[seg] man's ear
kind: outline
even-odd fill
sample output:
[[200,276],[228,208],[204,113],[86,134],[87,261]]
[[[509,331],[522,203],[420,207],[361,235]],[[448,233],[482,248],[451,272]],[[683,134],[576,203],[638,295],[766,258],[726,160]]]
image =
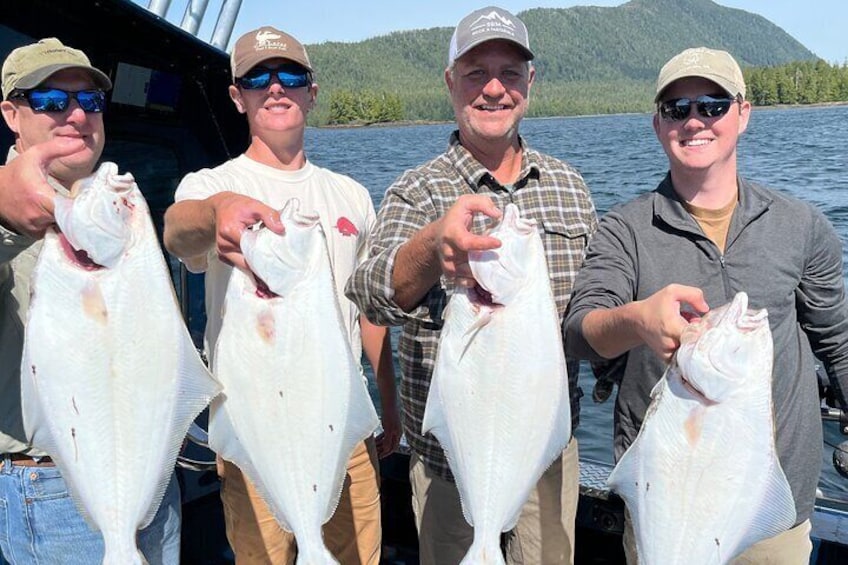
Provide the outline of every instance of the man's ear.
[[311,99],[310,100],[310,109],[314,108],[317,102],[317,98],[319,89],[319,85],[317,83],[313,83],[310,88]]
[[18,119],[18,110],[14,103],[7,100],[0,102],[0,110],[6,123],[10,130],[16,134],[19,134]]
[[738,132],[740,135],[746,131],[749,121],[750,115],[752,108],[750,101],[746,100],[742,100],[739,102],[740,106],[740,116]]
[[238,112],[244,114],[246,110],[242,99],[241,92],[238,87],[234,85],[230,85],[228,89],[229,95],[235,106]]

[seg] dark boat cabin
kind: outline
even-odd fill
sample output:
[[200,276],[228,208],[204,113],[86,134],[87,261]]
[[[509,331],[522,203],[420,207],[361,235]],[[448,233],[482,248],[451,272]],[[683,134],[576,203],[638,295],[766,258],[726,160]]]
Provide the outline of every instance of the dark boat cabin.
[[[0,61],[14,48],[48,37],[56,37],[67,45],[83,50],[95,66],[109,75],[114,88],[107,96],[107,108],[104,114],[106,142],[102,160],[116,162],[121,172],[131,171],[145,196],[161,241],[164,212],[173,201],[174,192],[183,175],[201,168],[215,166],[244,151],[248,143],[247,121],[235,111],[227,91],[230,79],[229,55],[128,0],[77,0],[68,3],[51,0],[30,0],[16,4],[13,10],[0,10]],[[224,533],[215,466],[177,468],[183,500],[182,561],[188,563],[229,563],[232,557]],[[177,260],[165,253],[182,310],[195,344],[200,348],[205,324],[203,276],[189,274]],[[214,454],[190,443],[182,455],[208,463]],[[4,123],[0,129],[0,147],[4,163],[6,152],[15,139]]]
[[[0,58],[4,59],[13,48],[47,37],[56,37],[66,44],[84,51],[95,66],[107,73],[113,82],[104,119],[107,139],[102,159],[117,163],[120,170],[132,172],[147,200],[160,237],[164,212],[173,201],[173,194],[181,178],[190,171],[217,165],[243,151],[249,142],[246,122],[234,109],[227,93],[230,77],[229,58],[227,54],[128,0],[78,0],[68,3],[51,0],[28,0],[0,13]],[[202,278],[187,274],[175,259],[168,257],[174,283],[195,343],[200,345],[204,326]],[[4,124],[0,131],[0,143],[3,159],[14,138]]]

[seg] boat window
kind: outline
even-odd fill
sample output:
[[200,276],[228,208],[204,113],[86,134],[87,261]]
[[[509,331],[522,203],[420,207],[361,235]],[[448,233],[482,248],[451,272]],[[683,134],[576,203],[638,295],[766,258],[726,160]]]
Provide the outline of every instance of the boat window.
[[148,204],[157,233],[161,240],[164,212],[173,201],[173,195],[181,176],[178,157],[174,149],[159,142],[109,138],[105,145],[102,160],[115,162],[121,172],[128,172],[132,173]]
[[[184,173],[181,169],[177,148],[158,139],[119,138],[117,134],[110,134],[105,145],[102,160],[115,162],[121,172],[131,172],[146,199],[161,246],[165,211],[173,202],[175,190]],[[192,337],[196,345],[202,344],[202,333],[205,325],[203,279],[202,275],[190,275],[178,260],[166,252],[163,247],[163,253],[171,275],[175,290]]]
[[[5,25],[0,24],[0,62],[4,61],[10,52],[17,47],[31,43],[35,41],[35,39],[25,34],[23,34]],[[4,122],[0,118],[0,165],[5,161],[7,149],[14,144],[14,136]]]
[[37,41],[30,36],[4,25],[0,24],[0,56],[3,56],[0,60],[4,60],[10,51],[17,47]]
[[176,110],[181,88],[181,80],[178,75],[150,68],[118,62],[111,98],[112,103],[147,108],[164,112],[172,112]]

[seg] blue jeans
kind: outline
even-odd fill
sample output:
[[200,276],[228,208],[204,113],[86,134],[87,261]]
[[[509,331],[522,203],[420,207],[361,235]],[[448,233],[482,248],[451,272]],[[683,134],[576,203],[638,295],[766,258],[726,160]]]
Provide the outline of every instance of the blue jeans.
[[[65,482],[56,467],[30,467],[11,465],[10,459],[0,457],[0,564],[26,565],[59,564],[67,563],[101,565],[104,553],[104,543],[100,532],[90,528],[79,513],[67,490]],[[179,488],[173,475],[157,513],[149,526],[139,532],[137,538],[138,546],[150,564],[179,564],[181,507]]]

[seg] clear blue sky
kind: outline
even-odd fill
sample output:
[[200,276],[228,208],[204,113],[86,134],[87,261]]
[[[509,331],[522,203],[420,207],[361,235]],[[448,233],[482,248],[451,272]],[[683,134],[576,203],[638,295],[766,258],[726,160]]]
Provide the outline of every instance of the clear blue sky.
[[[301,42],[309,44],[327,41],[356,41],[400,30],[439,27],[453,27],[466,13],[489,4],[486,0],[477,1],[457,0],[366,0],[362,1],[340,0],[311,0],[296,2],[281,0],[243,0],[230,43],[241,34],[262,25],[272,25],[297,37]],[[717,0],[718,4],[760,14],[779,26],[820,57],[831,63],[844,64],[848,59],[848,0]],[[622,0],[502,0],[493,3],[514,12],[539,7],[565,8],[577,5],[614,6],[624,4]],[[209,41],[223,0],[210,0],[199,36]],[[172,0],[166,18],[179,26],[188,0]],[[149,0],[133,0],[139,4],[147,7]]]

